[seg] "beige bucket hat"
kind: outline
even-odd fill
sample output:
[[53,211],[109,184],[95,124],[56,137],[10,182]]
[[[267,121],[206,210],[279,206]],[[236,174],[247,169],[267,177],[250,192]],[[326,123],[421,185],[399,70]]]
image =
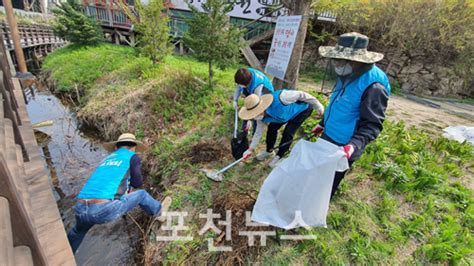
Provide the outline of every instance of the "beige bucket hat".
[[338,59],[342,59],[370,64],[375,63],[383,59],[384,55],[380,53],[372,52],[368,51],[367,49],[369,42],[369,38],[362,34],[355,32],[341,34],[338,39],[338,44],[335,46],[320,46],[319,51],[320,55],[327,58]]
[[271,94],[267,94],[260,97],[259,96],[255,94],[251,94],[245,98],[244,105],[239,112],[239,117],[244,120],[250,120],[256,117],[262,113],[271,105],[273,101],[273,97]]
[[103,144],[103,146],[107,151],[112,152],[116,150],[116,144],[122,142],[131,142],[136,144],[136,152],[143,152],[147,150],[147,146],[141,142],[136,139],[135,135],[134,135],[130,133],[125,133],[120,135],[118,139],[116,141],[110,142]]

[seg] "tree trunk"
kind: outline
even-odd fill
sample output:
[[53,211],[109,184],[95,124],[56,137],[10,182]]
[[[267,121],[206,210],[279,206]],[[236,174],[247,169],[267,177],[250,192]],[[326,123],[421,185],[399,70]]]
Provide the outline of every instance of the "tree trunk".
[[209,84],[210,88],[213,88],[213,75],[212,60],[210,60],[209,63]]
[[308,23],[308,18],[312,1],[310,0],[298,0],[294,1],[284,1],[285,6],[289,9],[291,15],[303,15],[301,22],[295,42],[293,50],[288,66],[285,78],[286,82],[275,78],[273,82],[275,89],[280,89],[284,88],[295,89],[297,85],[297,81],[299,76],[299,70],[307,31]]

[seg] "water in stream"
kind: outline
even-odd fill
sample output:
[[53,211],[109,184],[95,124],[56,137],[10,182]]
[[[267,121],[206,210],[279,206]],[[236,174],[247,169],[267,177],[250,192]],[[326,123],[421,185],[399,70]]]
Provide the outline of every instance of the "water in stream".
[[[80,191],[90,174],[101,160],[107,155],[106,151],[99,145],[97,140],[80,130],[74,113],[57,98],[46,90],[35,90],[27,92],[28,103],[27,108],[32,123],[50,120],[54,121],[53,126],[39,128],[39,130],[47,134],[36,134],[46,160],[52,183],[53,183],[55,196],[67,231],[74,225],[75,220],[72,208],[75,203],[75,197]],[[132,222],[124,218],[121,218],[115,222],[104,225],[96,225],[89,231],[76,254],[76,261],[78,265],[115,265],[132,264],[135,247],[139,245],[137,237],[139,233]]]

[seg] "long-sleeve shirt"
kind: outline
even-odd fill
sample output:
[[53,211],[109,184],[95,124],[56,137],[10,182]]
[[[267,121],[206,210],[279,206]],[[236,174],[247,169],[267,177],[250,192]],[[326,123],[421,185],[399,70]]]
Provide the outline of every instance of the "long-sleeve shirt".
[[[379,83],[375,83],[365,90],[362,96],[360,108],[360,119],[356,127],[356,129],[349,143],[353,145],[355,150],[350,160],[353,161],[359,159],[365,149],[366,145],[377,138],[383,128],[383,123],[385,119],[385,113],[388,103],[389,96],[383,85]],[[322,138],[340,146],[344,145],[346,144],[337,143],[325,134],[323,134]],[[324,119],[319,124],[324,127]]]
[[[237,102],[239,99],[239,98],[243,91],[243,88],[240,86],[236,86],[236,89],[234,93],[233,100],[233,101]],[[254,94],[259,95],[257,96],[262,96],[262,93],[264,86],[265,85],[261,84],[255,89]]]
[[135,188],[139,188],[143,183],[143,178],[141,170],[141,161],[138,155],[136,154],[131,157],[130,162],[130,186],[134,187]]
[[[320,116],[324,113],[324,108],[322,104],[313,96],[308,93],[302,91],[290,90],[283,90],[280,95],[280,100],[283,104],[287,105],[292,104],[298,102],[304,102],[309,104],[313,109],[317,111]],[[249,146],[250,149],[255,149],[258,145],[262,137],[263,133],[267,127],[267,123],[262,121],[263,117],[255,118],[256,122],[257,120],[257,125],[256,130],[252,138],[251,144]]]

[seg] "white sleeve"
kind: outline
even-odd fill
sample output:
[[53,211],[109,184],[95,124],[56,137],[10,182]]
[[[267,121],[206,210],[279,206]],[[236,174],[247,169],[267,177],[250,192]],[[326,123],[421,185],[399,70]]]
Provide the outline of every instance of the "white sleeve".
[[240,86],[236,86],[235,93],[234,91],[233,101],[238,101],[242,91]]
[[262,92],[264,85],[263,84],[259,85],[254,91],[254,95],[255,94],[259,96],[262,96]]
[[318,112],[320,114],[324,113],[324,108],[322,104],[313,96],[308,93],[302,91],[290,90],[284,90],[280,95],[280,99],[282,103],[286,105],[298,102],[303,102],[307,103],[312,106],[312,108]]
[[256,130],[252,138],[252,139],[250,146],[248,147],[254,150],[256,149],[262,137],[263,133],[263,131],[267,128],[267,124],[260,120],[256,120],[257,123]]

